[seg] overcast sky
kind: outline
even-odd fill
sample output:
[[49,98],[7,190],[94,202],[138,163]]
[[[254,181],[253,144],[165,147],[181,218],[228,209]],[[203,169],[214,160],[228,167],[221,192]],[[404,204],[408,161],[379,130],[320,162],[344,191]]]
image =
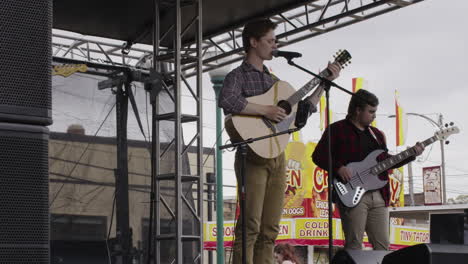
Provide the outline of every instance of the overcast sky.
[[[468,165],[464,147],[468,145],[468,141],[464,129],[468,127],[468,118],[465,112],[468,96],[468,88],[466,84],[468,53],[468,39],[466,27],[468,23],[468,2],[461,0],[427,0],[420,3],[359,23],[289,46],[283,49],[301,52],[304,56],[295,62],[313,70],[323,69],[333,53],[340,49],[347,49],[353,56],[352,64],[343,71],[337,82],[346,88],[351,89],[351,78],[362,77],[369,81],[369,89],[380,98],[377,121],[378,125],[387,134],[389,150],[395,151],[395,120],[386,116],[394,113],[394,90],[398,88],[401,104],[405,111],[423,114],[437,121],[438,113],[442,114],[445,122],[453,122],[461,129],[461,133],[450,138],[450,145],[445,145],[447,184],[447,194],[448,198],[463,194],[468,194]],[[428,147],[419,160],[413,163],[413,172],[415,176],[415,192],[422,192],[422,167],[441,165],[440,145],[436,143],[432,147]],[[299,88],[309,79],[307,75],[291,67],[282,59],[278,58],[266,63],[282,79],[291,83],[294,87]],[[429,122],[420,117],[408,116],[408,124],[407,145],[413,145],[416,141],[425,139],[432,136],[436,130]],[[214,143],[214,92],[205,88],[204,120],[206,128],[204,145],[211,147]],[[301,130],[304,142],[318,140],[321,134],[319,127],[319,115],[310,118],[307,127]],[[332,110],[337,113],[346,113],[349,96],[339,91],[331,91]],[[232,169],[233,159],[232,153],[224,153],[224,183],[235,185],[234,173]],[[234,189],[225,188],[225,195],[234,195]],[[205,87],[210,87],[209,78],[206,74],[204,81]],[[342,119],[345,115],[335,114],[335,120]]]

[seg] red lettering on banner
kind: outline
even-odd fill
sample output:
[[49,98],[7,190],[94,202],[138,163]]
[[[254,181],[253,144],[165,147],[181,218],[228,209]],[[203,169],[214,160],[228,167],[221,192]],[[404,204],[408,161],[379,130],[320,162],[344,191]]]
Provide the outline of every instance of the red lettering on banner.
[[300,231],[299,229],[299,236],[302,237],[324,237],[328,236],[328,230],[323,229],[321,230],[315,230],[309,229],[305,230],[301,229]]
[[294,187],[302,187],[302,181],[301,170],[292,170],[291,177],[291,185]]
[[321,201],[317,200],[315,203],[316,207],[320,209],[328,209],[328,202],[326,201]]
[[319,217],[325,218],[328,217],[329,211],[328,213],[328,209],[322,209],[324,210],[320,210]]
[[286,181],[287,185],[285,191],[287,191],[288,187],[289,186],[298,188],[302,188],[302,174],[301,170],[295,170],[289,169],[287,170],[286,171]]
[[401,240],[404,241],[411,241],[412,233],[407,231],[402,231],[404,230],[400,231]]
[[286,216],[303,216],[305,213],[305,209],[302,207],[295,207],[291,208],[283,208],[282,214]]
[[403,241],[410,242],[425,243],[429,242],[429,234],[424,232],[419,232],[407,231],[401,230],[400,232],[401,240]]
[[[233,226],[225,226],[224,229],[224,236],[227,237],[232,236],[234,235],[234,231],[235,227]],[[213,227],[211,233],[213,237],[216,237],[217,235],[217,227]]]
[[[293,170],[289,169],[287,169],[286,172],[286,185],[292,185],[291,184],[291,175]],[[287,190],[287,186],[286,187]]]
[[224,230],[224,235],[225,237],[229,237],[234,235],[234,226],[229,226],[231,227],[225,227]]
[[287,225],[280,225],[280,228],[279,235],[285,235],[289,234],[289,226]]
[[395,180],[390,177],[391,196],[391,203],[395,203],[399,194],[398,190],[400,186],[400,182],[399,182]]
[[314,171],[313,176],[314,187],[317,192],[321,193],[324,189],[328,187],[328,183],[327,178],[328,173],[324,170],[318,167],[316,167]]
[[321,229],[328,228],[328,222],[309,222],[309,221],[304,223],[304,227],[307,229]]

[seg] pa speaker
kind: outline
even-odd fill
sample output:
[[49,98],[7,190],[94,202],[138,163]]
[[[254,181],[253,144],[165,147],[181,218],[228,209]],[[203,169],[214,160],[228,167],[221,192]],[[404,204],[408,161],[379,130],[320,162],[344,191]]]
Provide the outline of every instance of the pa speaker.
[[44,264],[49,263],[49,225],[48,184],[48,141],[49,133],[46,127],[40,126],[0,123],[0,263],[35,263]]
[[[51,246],[51,264],[97,264],[110,263],[108,256],[108,249],[105,241],[77,241],[57,240],[53,240],[50,242]],[[87,252],[84,255],[83,252]]]
[[465,218],[464,214],[431,214],[430,219],[430,239],[431,243],[442,244],[464,244],[464,222]]
[[468,263],[468,246],[466,245],[431,244],[419,244],[396,251],[389,254],[384,257],[382,264],[411,264],[415,263],[422,264],[464,264]]
[[336,253],[332,260],[331,264],[365,264],[369,263],[370,264],[378,264],[382,263],[384,256],[391,252],[390,251],[380,250],[341,250]]
[[52,123],[51,108],[51,56],[52,50],[51,46],[52,36],[52,0],[33,1],[29,0],[0,0],[0,27],[1,31],[0,38],[0,121],[34,124],[48,125]]

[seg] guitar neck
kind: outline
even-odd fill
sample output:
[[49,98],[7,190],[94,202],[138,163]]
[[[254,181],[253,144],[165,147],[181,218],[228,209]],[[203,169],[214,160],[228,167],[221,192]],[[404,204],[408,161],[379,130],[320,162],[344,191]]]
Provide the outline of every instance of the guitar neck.
[[[383,161],[378,163],[378,164],[371,168],[371,172],[375,175],[377,175],[388,170],[397,164],[408,158],[416,155],[414,148],[410,148],[406,150]],[[438,140],[436,136],[432,136],[434,137],[429,138],[422,142],[420,143],[425,147],[437,141]]]
[[[313,78],[301,88],[288,98],[287,101],[291,104],[289,105],[294,105],[296,104],[308,93],[316,86],[320,83],[320,79],[316,78]],[[323,91],[323,89],[316,89],[312,95],[313,101],[315,106],[317,104]],[[319,73],[320,77],[326,78],[330,76],[331,74],[328,69],[326,69]],[[316,101],[315,98],[319,98]]]

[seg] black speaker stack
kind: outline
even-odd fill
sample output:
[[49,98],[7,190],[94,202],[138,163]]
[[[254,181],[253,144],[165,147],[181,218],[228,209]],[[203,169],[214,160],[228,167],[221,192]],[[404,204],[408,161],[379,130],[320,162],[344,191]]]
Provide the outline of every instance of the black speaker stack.
[[382,264],[411,264],[415,263],[428,264],[464,264],[468,263],[468,245],[440,244],[419,244],[414,246],[409,247],[390,253],[383,258]]
[[48,149],[49,131],[47,126],[52,123],[51,104],[52,0],[33,1],[29,0],[0,0],[0,7],[0,263],[50,263],[48,184]]
[[389,251],[354,250],[344,250],[338,251],[331,262],[331,264],[416,264],[464,264],[468,263],[468,245],[442,244],[418,244],[418,245],[407,247],[393,252]]
[[331,264],[416,264],[464,264],[468,263],[468,245],[460,244],[419,244],[413,246],[404,248],[396,251],[372,250],[344,250],[338,251],[332,259]]
[[367,264],[365,263],[374,264],[381,264],[384,257],[385,256],[390,253],[390,251],[380,250],[341,250],[336,253],[331,262],[331,264]]

